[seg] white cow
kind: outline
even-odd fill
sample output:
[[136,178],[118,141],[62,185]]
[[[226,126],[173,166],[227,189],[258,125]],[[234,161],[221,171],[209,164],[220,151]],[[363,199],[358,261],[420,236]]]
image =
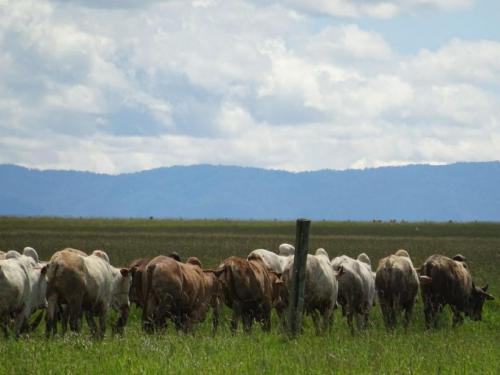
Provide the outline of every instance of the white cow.
[[293,258],[294,250],[295,250],[293,246],[289,244],[281,244],[279,247],[279,255],[273,252],[265,249],[258,249],[254,250],[248,255],[247,260],[256,257],[254,256],[259,256],[263,261],[267,269],[281,275],[284,271],[288,264]]
[[47,284],[45,276],[47,266],[41,267],[37,262],[38,256],[35,250],[31,248],[21,254],[16,251],[12,250],[6,254],[6,259],[0,261],[0,323],[6,337],[8,334],[7,326],[12,316],[14,319],[14,333],[17,338],[23,325],[35,310],[46,306],[46,299],[45,297]]
[[[338,301],[342,307],[343,315],[347,315],[347,321],[352,333],[354,333],[353,317],[357,319],[358,327],[366,327],[369,317],[369,313],[374,303],[376,293],[375,286],[375,275],[372,271],[369,258],[364,252],[354,259],[344,255],[332,259],[332,267],[334,271],[338,273],[339,293]],[[360,317],[365,318],[362,325]]]
[[[323,329],[328,331],[331,326],[331,320],[333,316],[333,312],[337,299],[338,290],[337,275],[333,270],[327,252],[322,247],[316,250],[315,255],[308,254],[306,264],[306,277],[304,297],[304,312],[312,317],[317,334],[320,333],[319,315],[321,315],[323,320]],[[292,276],[294,259],[292,257],[287,265],[283,274],[283,280],[288,289],[290,289],[290,281]]]
[[[105,332],[107,311],[111,307],[121,312],[121,315],[115,329],[121,330],[127,321],[130,303],[128,296],[132,278],[132,272],[126,268],[116,268],[110,265],[108,261],[109,257],[100,249],[88,256],[70,249],[65,249],[54,254],[50,261],[47,275],[49,284],[47,296],[48,302],[47,332],[48,336],[55,331],[55,315],[59,304],[63,301],[67,302],[70,322],[70,328],[74,331],[80,331],[80,321],[83,311],[85,313],[90,330],[95,335],[102,338]],[[93,317],[98,315],[99,321],[99,331]]]

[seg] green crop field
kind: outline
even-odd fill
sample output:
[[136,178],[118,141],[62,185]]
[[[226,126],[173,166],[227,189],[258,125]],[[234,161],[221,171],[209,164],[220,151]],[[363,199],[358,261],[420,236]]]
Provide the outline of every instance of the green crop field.
[[[316,373],[435,374],[500,374],[500,224],[485,223],[317,222],[311,225],[310,250],[323,246],[331,257],[343,254],[354,256],[363,251],[369,255],[374,269],[378,260],[400,248],[407,249],[417,267],[433,252],[448,255],[460,253],[466,256],[474,279],[478,285],[490,284],[489,292],[496,296],[496,300],[485,304],[482,323],[466,319],[463,325],[452,330],[450,313],[446,310],[437,330],[425,331],[421,300],[417,301],[412,322],[407,331],[400,327],[391,332],[385,332],[378,304],[371,312],[371,328],[352,336],[340,312],[336,310],[333,331],[320,336],[315,335],[310,319],[306,317],[304,334],[296,340],[290,340],[281,332],[274,315],[272,333],[264,334],[256,325],[250,335],[239,332],[234,336],[230,335],[228,321],[230,311],[225,309],[221,328],[215,337],[211,337],[209,320],[200,325],[192,335],[176,333],[171,327],[162,335],[146,335],[141,331],[139,310],[134,308],[124,336],[112,337],[109,331],[103,341],[93,340],[85,330],[80,336],[71,334],[49,340],[45,339],[43,327],[31,334],[22,336],[19,341],[0,339],[0,374],[49,374],[178,373],[187,374],[214,373],[235,374]],[[294,243],[295,222],[228,221],[130,220],[29,218],[0,218],[0,250],[21,249],[26,246],[35,247],[42,259],[48,260],[54,252],[65,247],[72,247],[87,251],[104,249],[115,266],[125,265],[134,258],[162,254],[177,251],[183,258],[198,256],[206,268],[213,267],[230,255],[246,256],[253,248],[275,249],[283,242]],[[117,316],[112,313],[108,319],[112,320]]]

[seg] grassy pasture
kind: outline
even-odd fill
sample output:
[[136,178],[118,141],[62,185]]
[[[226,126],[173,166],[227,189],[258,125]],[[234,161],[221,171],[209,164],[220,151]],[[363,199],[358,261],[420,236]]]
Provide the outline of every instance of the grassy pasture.
[[[485,305],[482,322],[465,321],[464,325],[452,330],[449,312],[443,317],[437,331],[425,331],[421,301],[417,302],[412,323],[407,332],[400,328],[388,333],[384,329],[378,305],[371,313],[372,328],[353,337],[337,310],[332,333],[318,337],[314,335],[311,322],[306,317],[304,334],[297,340],[288,340],[280,332],[274,316],[272,334],[263,334],[256,326],[249,336],[240,333],[231,337],[227,321],[230,311],[225,311],[222,327],[216,337],[210,337],[210,325],[208,321],[199,326],[194,335],[177,334],[170,328],[164,335],[150,336],[141,333],[139,311],[133,311],[124,337],[112,337],[109,333],[102,342],[96,342],[86,334],[78,336],[69,335],[46,341],[41,328],[32,334],[17,341],[0,339],[0,374],[23,373],[41,373],[45,374],[135,373],[347,373],[405,374],[409,373],[500,374],[500,304],[498,299]],[[214,267],[222,260],[231,255],[245,256],[252,249],[261,247],[275,250],[282,242],[294,243],[295,222],[132,220],[29,218],[0,218],[0,250],[21,249],[25,246],[35,246],[42,259],[48,259],[53,252],[69,246],[89,251],[99,248],[107,251],[114,265],[125,265],[134,258],[176,251],[184,258],[192,255],[200,258],[205,267]],[[450,255],[461,253],[467,257],[477,284],[489,283],[491,293],[500,298],[500,223],[398,223],[312,222],[310,248],[324,247],[331,256],[343,254],[354,256],[363,251],[369,255],[375,268],[377,260],[399,248],[408,249],[416,265],[421,264],[428,255],[435,253]]]

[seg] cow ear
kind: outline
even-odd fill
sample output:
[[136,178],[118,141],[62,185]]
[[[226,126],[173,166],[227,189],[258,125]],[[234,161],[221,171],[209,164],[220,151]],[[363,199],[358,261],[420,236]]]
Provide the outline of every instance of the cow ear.
[[46,265],[42,267],[41,270],[41,275],[45,275],[48,269],[48,265]]
[[484,294],[486,300],[494,300],[494,296],[490,294],[486,293],[483,293],[483,296]]
[[215,276],[219,277],[224,271],[225,267],[223,267],[225,266],[221,267],[213,271],[215,275]]
[[121,270],[120,268],[120,272],[123,277],[127,277],[128,273],[129,275],[130,270],[126,268],[122,268]]
[[489,286],[489,284],[486,284],[485,286],[481,288],[483,292],[486,292],[488,290]]
[[335,276],[337,280],[345,273],[344,268],[342,265],[337,272],[336,271]]
[[424,275],[421,275],[419,276],[420,284],[424,285],[429,284],[432,282],[432,278],[428,276]]

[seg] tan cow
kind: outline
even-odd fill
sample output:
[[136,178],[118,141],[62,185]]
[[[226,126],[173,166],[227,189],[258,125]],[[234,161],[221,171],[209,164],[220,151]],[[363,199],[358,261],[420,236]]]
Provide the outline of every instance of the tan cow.
[[400,312],[404,310],[404,326],[407,327],[410,321],[419,286],[419,278],[407,251],[400,249],[394,254],[380,260],[376,273],[375,284],[386,328],[393,328],[397,323],[397,319]]
[[204,272],[198,259],[192,257],[184,264],[168,256],[157,256],[149,262],[143,275],[143,284],[145,297],[142,320],[144,331],[151,332],[166,327],[167,318],[174,322],[176,328],[187,332],[191,330],[195,324],[204,320],[211,305],[217,309],[214,315],[214,331],[217,323],[215,319],[218,319],[218,300],[214,294],[217,290],[217,282],[212,275],[213,271]]
[[[80,331],[82,314],[85,313],[89,327],[93,335],[102,338],[105,332],[107,311],[111,307],[121,312],[121,321],[126,320],[123,315],[128,315],[129,305],[128,295],[131,282],[131,274],[134,270],[124,268],[120,269],[109,265],[107,254],[100,250],[88,256],[79,250],[71,249],[65,249],[55,253],[50,260],[47,274],[48,284],[47,297],[48,301],[47,318],[47,337],[54,333],[56,312],[59,305],[66,304],[68,310],[70,329],[76,332]],[[94,321],[94,316],[99,316],[99,330]]]
[[246,333],[250,331],[254,320],[261,322],[263,331],[269,331],[271,328],[271,311],[273,304],[273,296],[277,296],[273,289],[283,282],[277,277],[272,278],[261,257],[254,257],[247,259],[232,256],[226,259],[219,267],[216,271],[222,284],[224,298],[226,305],[233,310],[233,314],[231,322],[231,329],[234,334],[237,329],[240,318],[243,324],[243,328]]

